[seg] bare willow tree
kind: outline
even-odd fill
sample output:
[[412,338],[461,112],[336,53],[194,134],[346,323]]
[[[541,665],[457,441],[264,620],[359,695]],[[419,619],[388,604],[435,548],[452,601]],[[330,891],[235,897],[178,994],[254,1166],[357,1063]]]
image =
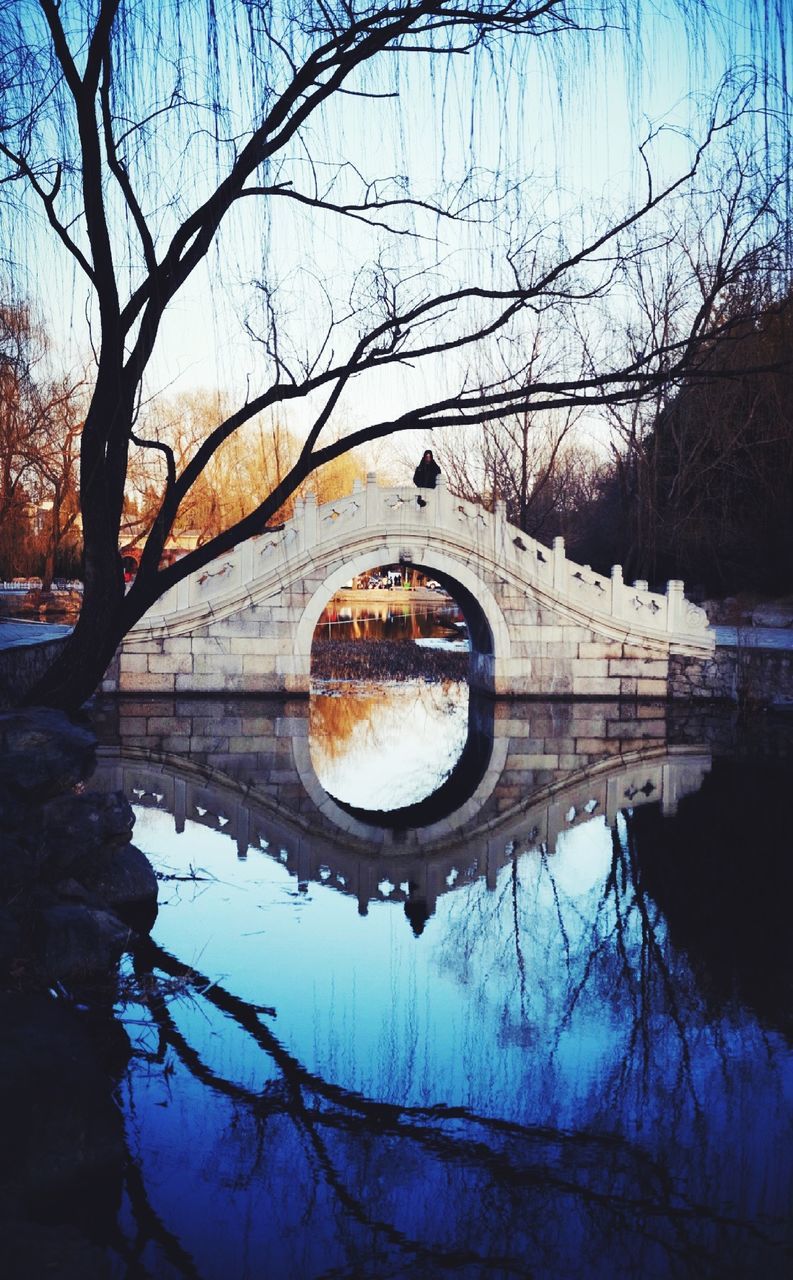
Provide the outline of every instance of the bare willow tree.
[[[92,693],[121,639],[168,587],[263,528],[311,473],[357,446],[396,432],[456,425],[471,428],[509,414],[628,401],[650,394],[658,384],[696,371],[699,342],[715,328],[719,298],[771,222],[770,195],[758,190],[751,214],[734,230],[738,253],[712,272],[674,333],[602,352],[591,369],[583,369],[581,336],[591,315],[622,296],[625,266],[658,250],[657,213],[675,193],[696,189],[710,153],[768,101],[751,82],[726,81],[671,178],[654,164],[655,134],[640,148],[640,180],[617,213],[566,207],[554,186],[542,196],[507,157],[507,100],[529,67],[546,66],[564,83],[605,43],[623,38],[639,55],[639,0],[491,0],[469,5],[450,0],[103,0],[8,0],[0,5],[0,183],[17,228],[16,253],[49,264],[51,252],[65,253],[93,296],[87,313],[96,357],[95,385],[81,437],[80,494],[84,536],[84,605],[70,643],[30,697],[72,708]],[[136,434],[136,413],[173,313],[208,263],[213,278],[237,284],[245,239],[259,247],[263,260],[243,322],[257,344],[256,368],[237,391],[234,411],[216,421],[184,462],[165,443]],[[175,565],[161,563],[165,541],[208,464],[246,423],[265,411],[291,412],[304,426],[296,461],[264,499]],[[374,172],[412,110],[436,112],[421,123],[429,140],[441,128],[456,74],[456,91],[497,120],[503,161],[496,174],[479,172],[472,133],[462,178],[429,173],[429,146],[383,177]],[[504,379],[484,386],[470,374],[477,349],[531,331],[537,317],[553,309],[567,320],[567,335],[552,377],[534,379],[518,361]],[[161,456],[166,470],[136,580],[125,594],[119,546],[130,457],[137,449]],[[338,258],[316,267],[312,302],[294,290],[294,278],[325,220],[335,220]],[[378,396],[399,377],[399,410],[378,413]],[[682,25],[693,23],[699,6],[669,0]],[[345,150],[356,133],[355,160]]]
[[[582,504],[593,467],[589,451],[575,430],[584,410],[576,407],[536,413],[527,407],[516,413],[486,421],[474,439],[464,430],[447,433],[434,453],[454,494],[493,510],[497,499],[505,503],[507,519],[519,529],[546,542],[566,530],[565,516]],[[535,324],[528,351],[520,352],[521,386],[549,380],[558,372],[557,334],[564,348],[564,330],[546,331],[542,323]],[[496,366],[489,369],[486,382],[509,384],[515,362],[515,344],[501,344]]]
[[[50,586],[62,548],[73,539],[79,513],[77,498],[77,458],[82,417],[84,384],[80,375],[51,379],[42,373],[47,348],[46,335],[36,327],[28,306],[0,305],[0,574],[20,573],[24,567],[41,574],[45,586]],[[30,519],[35,503],[39,507],[36,525]]]

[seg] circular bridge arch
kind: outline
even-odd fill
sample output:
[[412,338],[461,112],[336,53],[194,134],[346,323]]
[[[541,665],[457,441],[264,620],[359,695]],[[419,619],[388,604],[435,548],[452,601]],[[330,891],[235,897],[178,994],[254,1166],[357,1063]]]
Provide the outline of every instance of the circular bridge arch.
[[493,690],[495,663],[509,657],[511,649],[509,631],[502,611],[489,588],[471,568],[439,547],[429,546],[425,548],[420,562],[405,554],[398,545],[380,542],[369,551],[362,551],[335,565],[309,598],[295,630],[294,655],[296,673],[309,677],[313,637],[319,619],[329,600],[352,579],[383,564],[398,563],[435,577],[458,604],[468,627],[471,649],[470,683],[486,691]]

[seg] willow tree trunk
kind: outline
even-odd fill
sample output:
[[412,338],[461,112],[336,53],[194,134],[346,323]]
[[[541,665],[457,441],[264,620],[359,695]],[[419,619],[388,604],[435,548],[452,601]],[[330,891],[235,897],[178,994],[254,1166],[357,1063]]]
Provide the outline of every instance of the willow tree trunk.
[[103,676],[128,628],[122,582],[120,592],[113,581],[96,582],[86,584],[81,612],[75,627],[55,661],[22,699],[28,705],[45,705],[75,712],[97,689]]
[[80,502],[83,519],[84,555],[84,586],[83,603],[77,625],[56,661],[24,696],[26,704],[40,703],[70,711],[77,710],[96,689],[123,637],[152,600],[139,607],[136,617],[134,603],[126,599],[122,565],[118,547],[128,448],[133,412],[132,393],[122,377],[120,356],[107,344],[111,354],[100,358],[97,382],[82,432],[80,464]]

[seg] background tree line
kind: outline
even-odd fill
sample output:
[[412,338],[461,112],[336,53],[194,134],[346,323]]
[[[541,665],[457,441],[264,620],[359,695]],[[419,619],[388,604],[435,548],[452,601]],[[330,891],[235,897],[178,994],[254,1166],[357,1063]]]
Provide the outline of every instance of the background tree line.
[[[451,430],[432,442],[453,494],[492,509],[496,499],[505,500],[509,522],[548,545],[561,534],[571,555],[603,572],[620,562],[628,575],[659,583],[673,576],[716,596],[746,590],[779,595],[793,589],[793,319],[788,299],[758,308],[756,320],[714,338],[703,359],[712,379],[684,380],[665,398],[612,409],[594,441],[591,425],[578,410],[533,415],[529,410],[485,423],[475,438]],[[81,575],[81,531],[77,486],[77,446],[88,388],[85,377],[40,375],[46,343],[24,303],[1,305],[0,392],[0,577],[38,575],[47,585],[53,577]],[[280,484],[300,453],[300,438],[276,417],[256,420],[219,450],[196,481],[175,522],[170,543],[203,545]],[[221,394],[200,390],[160,399],[140,411],[135,431],[151,445],[167,445],[183,467],[214,419],[225,412]],[[164,466],[157,449],[148,447],[131,467],[121,531],[122,547],[134,546],[156,514]],[[357,455],[349,452],[313,474],[275,517],[289,518],[296,498],[312,491],[322,503],[348,493],[367,468]],[[405,481],[412,463],[407,453],[380,468],[384,481]]]
[[[574,410],[555,415],[523,413],[486,424],[475,441],[452,438],[440,441],[436,451],[454,493],[492,509],[496,498],[505,501],[509,521],[549,546],[555,536],[564,536],[570,556],[606,574],[614,563],[622,564],[629,578],[642,578],[661,586],[669,578],[683,578],[691,590],[719,597],[743,590],[780,596],[793,588],[793,317],[789,297],[756,307],[755,318],[714,337],[703,355],[702,367],[711,377],[682,380],[651,400],[611,407],[605,421],[595,424]],[[746,298],[737,304],[745,316]]]
[[87,384],[81,376],[50,376],[44,369],[47,342],[24,301],[0,301],[0,578],[39,575],[47,586],[55,575],[72,576],[79,572],[81,556],[77,463]]
[[[84,375],[50,376],[46,369],[47,343],[26,302],[0,302],[0,581],[20,577],[41,577],[45,589],[56,578],[79,578],[82,573],[82,530],[78,489],[79,439],[91,386]],[[173,524],[170,545],[203,545],[269,493],[294,464],[300,449],[299,437],[276,419],[254,422],[214,455],[196,482]],[[159,398],[139,411],[135,428],[150,445],[171,449],[181,468],[196,449],[211,422],[223,410],[220,393],[198,390]],[[156,515],[165,465],[158,447],[142,449],[130,467],[120,534],[120,550],[135,546]],[[321,504],[350,491],[356,478],[364,478],[363,464],[353,455],[346,454],[310,477],[275,516],[282,520],[290,515],[296,499],[313,492]]]

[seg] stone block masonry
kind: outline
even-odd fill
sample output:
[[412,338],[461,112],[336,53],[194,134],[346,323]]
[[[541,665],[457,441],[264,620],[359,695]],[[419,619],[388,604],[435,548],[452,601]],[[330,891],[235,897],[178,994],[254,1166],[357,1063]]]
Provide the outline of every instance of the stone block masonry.
[[677,654],[670,660],[669,697],[678,700],[731,702],[747,709],[775,708],[793,708],[793,650],[754,647],[727,646],[719,648],[713,658],[704,659]]

